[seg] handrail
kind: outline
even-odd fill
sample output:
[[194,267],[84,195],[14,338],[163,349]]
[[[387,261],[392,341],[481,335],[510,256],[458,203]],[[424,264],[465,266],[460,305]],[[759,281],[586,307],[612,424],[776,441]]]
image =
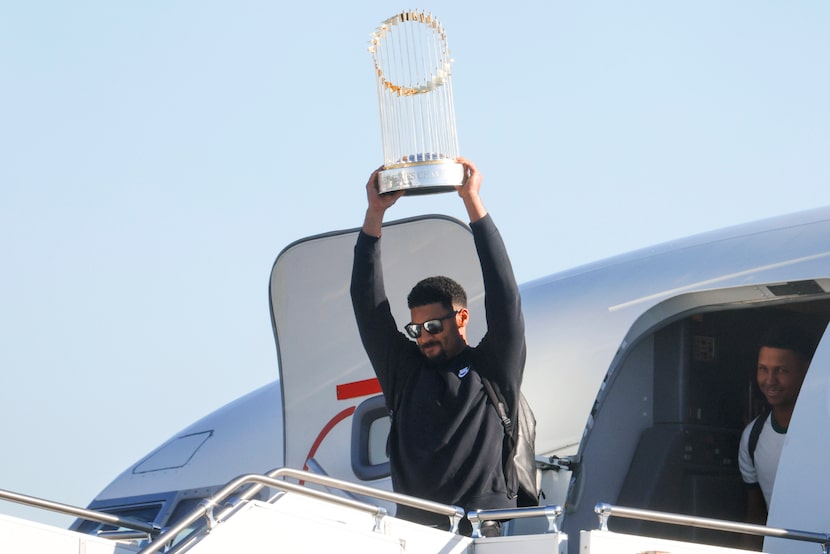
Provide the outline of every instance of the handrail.
[[[457,532],[459,522],[464,516],[463,509],[344,481],[288,468],[276,468],[265,475],[251,474],[243,475],[231,481],[215,494],[203,502],[176,525],[166,530],[142,550],[138,554],[151,554],[160,550],[165,544],[202,517],[207,517],[210,527],[222,520],[234,510],[239,502],[248,500],[264,487],[270,487],[289,492],[293,492],[374,514],[377,526],[386,513],[384,508],[353,500],[277,479],[288,477],[384,500],[406,505],[444,515],[450,518],[452,531]],[[218,506],[240,487],[247,484],[254,484],[237,498],[234,505],[227,506],[218,514],[213,513],[214,508]]]
[[[312,473],[288,468],[280,468],[275,471],[282,477],[290,477],[302,481],[312,482],[319,485],[354,493],[377,499],[404,505],[422,510],[431,512],[451,518],[451,522],[454,523],[453,531],[457,531],[457,525],[464,516],[464,510],[459,507],[440,503],[363,485],[358,484]],[[458,519],[452,522],[453,517]]]
[[762,525],[752,524],[677,514],[617,506],[604,503],[595,505],[595,512],[599,517],[600,530],[608,531],[607,523],[610,516],[617,516],[625,518],[711,529],[730,532],[772,537],[818,543],[822,545],[822,552],[826,554],[830,543],[830,534],[770,527]]
[[152,537],[160,534],[161,530],[158,526],[131,518],[126,518],[103,512],[94,511],[70,505],[0,489],[0,499],[44,509],[77,517],[83,519],[116,526],[144,533]]
[[[329,475],[314,457],[312,457],[306,460],[306,466],[310,472],[314,473],[318,475],[329,476]],[[342,491],[346,496],[354,500],[362,500],[358,496],[352,493],[346,491]]]
[[100,538],[104,538],[117,541],[132,540],[145,540],[149,539],[148,533],[143,533],[139,531],[130,531],[116,530],[114,531],[99,531],[95,534]]
[[468,512],[467,516],[472,525],[473,530],[472,535],[473,538],[481,538],[480,529],[481,522],[485,521],[498,520],[518,519],[543,516],[547,518],[548,524],[548,528],[544,533],[559,533],[556,521],[563,512],[562,506],[557,505],[505,509],[473,510]]

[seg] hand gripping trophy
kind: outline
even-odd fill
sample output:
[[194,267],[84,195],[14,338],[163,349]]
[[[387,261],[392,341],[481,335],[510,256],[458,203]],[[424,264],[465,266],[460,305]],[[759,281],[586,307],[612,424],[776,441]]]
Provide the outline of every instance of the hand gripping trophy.
[[455,161],[458,154],[458,148],[451,85],[451,61],[444,29],[433,15],[417,11],[404,11],[384,21],[371,36],[369,51],[373,58],[377,80],[384,161],[384,168],[379,174],[379,192],[383,193],[402,190],[407,194],[425,194],[454,191],[456,186],[462,184],[463,166]]

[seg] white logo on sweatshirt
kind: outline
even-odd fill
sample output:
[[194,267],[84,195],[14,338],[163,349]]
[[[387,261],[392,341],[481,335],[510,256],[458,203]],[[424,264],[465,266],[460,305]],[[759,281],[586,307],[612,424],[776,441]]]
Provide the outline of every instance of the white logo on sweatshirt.
[[460,379],[463,378],[468,374],[470,369],[469,366],[459,370],[458,374],[458,378]]

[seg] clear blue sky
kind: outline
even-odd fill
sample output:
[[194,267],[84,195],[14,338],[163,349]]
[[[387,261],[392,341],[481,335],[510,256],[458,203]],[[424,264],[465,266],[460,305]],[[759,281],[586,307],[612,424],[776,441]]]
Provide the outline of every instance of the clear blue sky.
[[[477,162],[484,176],[483,197],[506,239],[519,281],[698,232],[830,203],[830,1],[529,1],[503,4],[425,1],[414,7],[377,0],[364,2],[56,1],[5,2],[0,8],[0,386],[0,488],[84,506],[117,474],[193,420],[278,376],[266,286],[273,261],[283,246],[306,235],[359,226],[365,207],[364,184],[369,173],[382,162],[376,90],[367,44],[376,24],[404,8],[431,10],[445,26],[455,61],[453,81],[461,153]],[[449,194],[401,200],[390,213],[390,219],[435,212],[465,218],[459,198]],[[0,503],[0,513],[30,514],[11,504]]]

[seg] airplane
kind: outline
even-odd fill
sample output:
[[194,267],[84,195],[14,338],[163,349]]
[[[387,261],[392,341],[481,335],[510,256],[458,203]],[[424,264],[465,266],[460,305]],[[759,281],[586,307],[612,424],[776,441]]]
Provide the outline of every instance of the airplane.
[[[739,552],[742,538],[728,523],[744,521],[746,492],[736,465],[741,431],[764,406],[755,382],[756,339],[765,328],[774,323],[797,323],[815,338],[818,345],[790,424],[769,508],[763,551],[773,553],[816,552],[830,524],[823,502],[830,497],[830,475],[826,470],[830,444],[823,439],[830,424],[830,338],[826,337],[830,308],[830,206],[727,228],[631,252],[521,284],[528,353],[522,389],[535,413],[537,465],[544,506],[557,506],[555,528],[570,539],[556,544],[561,553],[620,551],[624,536],[669,542],[677,551]],[[389,427],[387,411],[356,331],[348,290],[356,228],[303,238],[285,247],[275,260],[268,289],[280,377],[185,428],[127,469],[93,499],[86,509],[166,529],[182,523],[189,531],[199,527],[186,517],[240,475],[265,474],[275,468],[294,468],[310,486],[333,491],[332,482],[351,484],[337,493],[362,503],[366,489],[391,490],[385,440]],[[412,284],[426,275],[449,274],[467,288],[472,321],[468,336],[474,345],[484,332],[483,285],[469,227],[449,216],[429,215],[385,223],[383,257],[386,287],[396,321],[409,321],[404,299]],[[550,515],[516,520],[509,538],[531,537],[550,529]],[[95,521],[80,514],[69,531],[91,535],[119,531],[121,521]],[[265,502],[267,487],[253,486],[249,497]],[[394,503],[388,496],[376,501],[391,513]],[[666,524],[665,513],[681,517],[682,525]],[[610,531],[612,547],[600,546]],[[664,549],[639,547],[638,553]]]

